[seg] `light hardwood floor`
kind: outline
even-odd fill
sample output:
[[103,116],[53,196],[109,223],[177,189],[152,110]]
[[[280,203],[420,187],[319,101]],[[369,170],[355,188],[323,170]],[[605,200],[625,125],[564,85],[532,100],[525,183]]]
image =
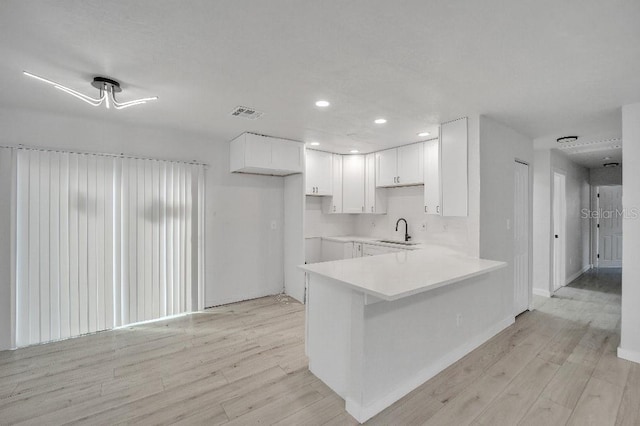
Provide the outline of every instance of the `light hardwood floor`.
[[[304,306],[279,295],[212,309],[180,318],[13,351],[0,352],[0,424],[217,424],[342,425],[357,424],[344,410],[344,401],[308,372],[304,349]],[[536,298],[536,310],[519,316],[516,323],[368,422],[375,425],[590,425],[640,425],[640,366],[615,357],[619,340],[620,306],[620,273],[616,271],[587,274],[550,299]]]

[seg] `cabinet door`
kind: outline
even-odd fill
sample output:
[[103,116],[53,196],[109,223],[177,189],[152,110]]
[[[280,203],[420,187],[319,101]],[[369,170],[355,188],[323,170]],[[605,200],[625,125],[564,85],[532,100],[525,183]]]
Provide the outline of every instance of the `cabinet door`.
[[343,160],[343,213],[364,213],[364,208],[365,189],[364,184],[364,155],[344,155]]
[[376,153],[366,154],[365,163],[365,213],[374,214],[381,214],[386,213],[386,204],[385,189],[380,189],[376,187]]
[[306,174],[305,178],[306,182],[306,195],[332,195],[333,161],[333,155],[325,152],[310,150],[306,150]]
[[343,170],[342,155],[337,154],[333,154],[332,157],[333,168],[332,179],[332,195],[331,206],[329,210],[330,213],[343,213],[343,190],[342,186],[343,178]]
[[440,134],[440,165],[442,212],[442,216],[467,216],[468,212],[468,171],[467,148],[467,117],[441,125]]
[[428,214],[441,215],[441,210],[440,205],[441,201],[440,196],[440,174],[439,142],[438,139],[424,142],[424,212]]
[[285,170],[293,172],[302,172],[303,156],[304,145],[301,143],[282,139],[270,138],[273,139],[271,146],[271,168],[281,170]]
[[376,153],[376,186],[380,187],[393,186],[397,185],[397,179],[398,175],[397,172],[398,168],[397,159],[397,149],[390,149]]
[[398,171],[397,184],[402,185],[415,185],[422,184],[424,181],[423,163],[424,159],[422,142],[415,144],[407,145],[397,148],[397,165]]
[[245,166],[247,167],[268,169],[273,168],[271,163],[272,153],[272,142],[270,138],[249,133],[245,133]]

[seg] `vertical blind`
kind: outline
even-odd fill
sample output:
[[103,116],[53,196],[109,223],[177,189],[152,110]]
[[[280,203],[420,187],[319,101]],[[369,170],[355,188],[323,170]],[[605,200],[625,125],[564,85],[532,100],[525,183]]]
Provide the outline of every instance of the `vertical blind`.
[[16,343],[17,347],[71,337],[133,323],[196,310],[203,308],[204,268],[204,166],[176,162],[37,150],[16,148]]

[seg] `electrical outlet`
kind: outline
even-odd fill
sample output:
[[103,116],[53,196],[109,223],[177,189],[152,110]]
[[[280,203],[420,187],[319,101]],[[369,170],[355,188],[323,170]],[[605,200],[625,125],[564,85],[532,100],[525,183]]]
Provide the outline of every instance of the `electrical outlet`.
[[462,322],[462,314],[458,313],[456,316],[456,323],[457,327],[461,327],[460,326]]
[[421,229],[422,231],[426,231],[427,229],[427,224],[428,223],[424,222],[421,225]]
[[375,221],[372,221],[371,223],[371,227],[374,228],[376,227]]
[[271,220],[271,228],[272,230],[276,230],[277,228],[277,223],[274,219],[272,222]]

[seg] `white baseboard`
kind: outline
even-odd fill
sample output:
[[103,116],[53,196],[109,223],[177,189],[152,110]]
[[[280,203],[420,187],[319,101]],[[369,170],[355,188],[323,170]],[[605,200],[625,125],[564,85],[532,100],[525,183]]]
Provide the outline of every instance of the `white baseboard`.
[[511,316],[498,322],[482,333],[445,355],[441,358],[427,367],[418,372],[412,379],[407,381],[396,388],[384,397],[378,400],[373,404],[364,407],[356,401],[350,398],[346,398],[346,411],[355,418],[358,422],[363,423],[406,395],[484,343],[515,322],[515,318]]
[[569,284],[578,278],[586,272],[591,269],[591,265],[587,265],[583,267],[583,268],[567,278],[565,286]]
[[534,287],[532,290],[533,294],[536,295],[549,298],[553,295],[550,292],[550,291]]
[[258,294],[248,295],[225,297],[227,298],[220,298],[212,300],[205,300],[205,309],[207,308],[236,303],[256,299],[269,296],[275,296],[282,293],[274,293],[270,292],[266,294]]
[[622,347],[618,347],[617,352],[618,357],[623,359],[637,363],[640,363],[640,352],[621,348]]

